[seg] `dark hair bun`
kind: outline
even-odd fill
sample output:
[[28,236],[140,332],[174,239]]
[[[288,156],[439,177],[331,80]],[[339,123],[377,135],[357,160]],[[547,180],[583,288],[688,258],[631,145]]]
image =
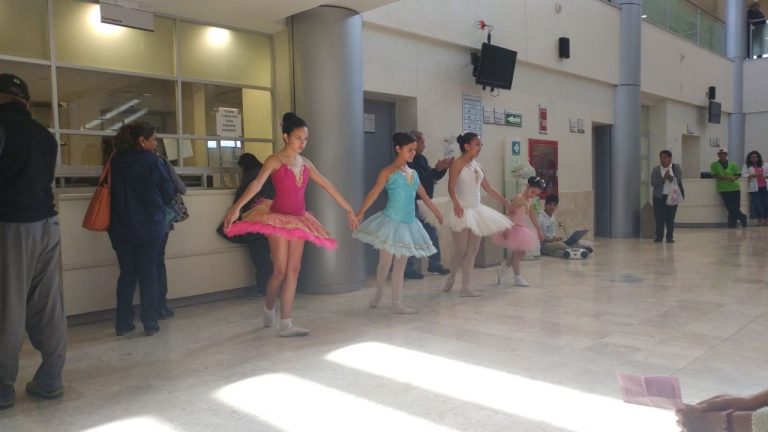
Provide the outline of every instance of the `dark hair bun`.
[[412,143],[416,142],[416,138],[412,134],[403,132],[397,132],[392,136],[393,145],[397,147],[402,147]]
[[546,189],[546,184],[543,179],[540,178],[535,176],[532,176],[528,178],[527,182],[529,186],[538,188],[542,190]]
[[282,118],[282,132],[285,134],[289,134],[295,129],[303,127],[308,127],[305,121],[292,112],[286,112]]

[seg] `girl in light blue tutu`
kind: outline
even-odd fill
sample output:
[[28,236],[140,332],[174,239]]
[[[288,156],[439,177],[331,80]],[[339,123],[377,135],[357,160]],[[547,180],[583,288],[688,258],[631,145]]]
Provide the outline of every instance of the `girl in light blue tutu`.
[[386,187],[388,199],[385,209],[375,214],[360,224],[359,228],[353,233],[353,237],[371,245],[381,253],[377,270],[377,289],[370,301],[370,308],[376,308],[381,301],[387,276],[391,267],[392,302],[390,312],[400,314],[413,314],[415,310],[401,303],[401,294],[405,269],[408,256],[427,257],[436,252],[427,233],[416,218],[415,209],[415,195],[418,194],[422,201],[435,216],[438,222],[442,225],[442,216],[422,187],[416,172],[406,165],[413,160],[416,153],[416,138],[411,134],[399,132],[393,136],[393,143],[397,155],[394,161],[380,171],[375,184],[365,198],[357,215],[358,220],[362,220],[366,211]]

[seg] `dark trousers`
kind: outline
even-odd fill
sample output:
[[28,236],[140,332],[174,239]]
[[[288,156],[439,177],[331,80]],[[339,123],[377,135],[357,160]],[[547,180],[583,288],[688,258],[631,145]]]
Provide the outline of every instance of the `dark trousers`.
[[[429,267],[436,267],[441,265],[441,257],[439,243],[439,237],[436,228],[428,223],[420,220],[421,223],[428,235],[437,252],[434,254],[428,257]],[[416,257],[409,257],[407,264],[407,271],[419,271],[418,265],[419,261]]]
[[735,227],[738,220],[739,221],[746,222],[747,217],[740,210],[740,191],[734,191],[720,192],[721,197],[728,212],[728,227]]
[[265,295],[267,283],[273,272],[273,264],[271,258],[268,240],[265,236],[259,235],[257,240],[247,244],[251,260],[256,270],[256,283],[255,292],[248,292],[251,294]]
[[675,217],[678,206],[671,206],[666,204],[667,196],[663,194],[661,198],[653,197],[653,205],[656,225],[655,234],[655,240],[661,240],[664,236],[665,226],[666,228],[666,240],[673,240],[674,232],[674,225]]
[[163,310],[168,309],[167,298],[168,289],[167,280],[167,274],[165,262],[165,251],[169,235],[168,231],[163,238],[160,245],[160,249],[157,266],[158,284],[158,312]]
[[768,204],[766,201],[768,198],[768,193],[765,187],[761,187],[755,192],[749,192],[750,203],[750,207],[755,218],[760,219],[764,219],[768,218]]
[[60,232],[58,220],[56,216],[40,221],[28,223],[10,223],[0,222],[0,394],[7,394],[15,383],[19,368],[19,355],[25,329],[33,346],[41,353],[42,361],[32,380],[47,392],[62,388],[62,371],[65,362],[67,331],[67,325],[62,300],[62,288],[59,274],[60,256]]
[[158,256],[164,239],[160,238],[154,241],[135,243],[121,243],[117,246],[113,245],[117,255],[120,271],[117,283],[117,302],[116,327],[125,327],[131,325],[134,318],[133,299],[137,281],[139,286],[141,306],[141,313],[140,318],[145,326],[157,324],[159,291],[158,286]]

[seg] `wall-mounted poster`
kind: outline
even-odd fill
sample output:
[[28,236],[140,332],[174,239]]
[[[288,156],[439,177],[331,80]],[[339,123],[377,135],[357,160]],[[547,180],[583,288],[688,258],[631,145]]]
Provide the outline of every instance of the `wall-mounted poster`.
[[539,133],[542,134],[547,134],[548,127],[547,122],[547,106],[540,104],[539,107]]
[[585,133],[585,128],[584,119],[579,118],[578,121],[578,128],[577,126],[578,133],[582,133],[581,134]]
[[578,120],[574,118],[569,118],[569,131],[573,133],[576,133],[578,130]]

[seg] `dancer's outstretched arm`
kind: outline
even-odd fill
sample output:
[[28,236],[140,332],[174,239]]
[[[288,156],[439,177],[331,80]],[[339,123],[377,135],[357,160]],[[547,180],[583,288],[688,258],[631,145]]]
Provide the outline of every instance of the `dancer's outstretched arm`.
[[449,169],[448,193],[452,201],[454,209],[454,215],[458,218],[462,218],[464,211],[456,195],[456,187],[459,175],[466,164],[461,158],[455,158]]
[[481,185],[485,192],[502,204],[506,209],[509,214],[514,211],[512,204],[501,195],[490,183],[487,179],[487,177],[484,177]]
[[358,220],[364,220],[364,214],[377,198],[385,187],[388,180],[392,173],[394,172],[395,168],[391,166],[388,166],[381,170],[374,185],[365,197],[361,206],[356,215]]
[[275,169],[279,168],[282,163],[277,156],[273,154],[266,159],[256,178],[248,186],[243,193],[238,201],[233,204],[228,211],[224,219],[224,229],[227,230],[239,218],[241,208],[247,203],[260,191],[267,179]]
[[347,212],[348,224],[351,230],[357,229],[359,222],[355,215],[354,210],[351,206],[334,186],[331,182],[326,179],[315,167],[308,159],[304,158],[304,160],[310,172],[310,178],[330,194],[342,208]]
[[420,184],[417,190],[417,193],[419,197],[432,212],[435,216],[439,223],[442,225],[443,221],[442,215],[427,194],[423,187]]

